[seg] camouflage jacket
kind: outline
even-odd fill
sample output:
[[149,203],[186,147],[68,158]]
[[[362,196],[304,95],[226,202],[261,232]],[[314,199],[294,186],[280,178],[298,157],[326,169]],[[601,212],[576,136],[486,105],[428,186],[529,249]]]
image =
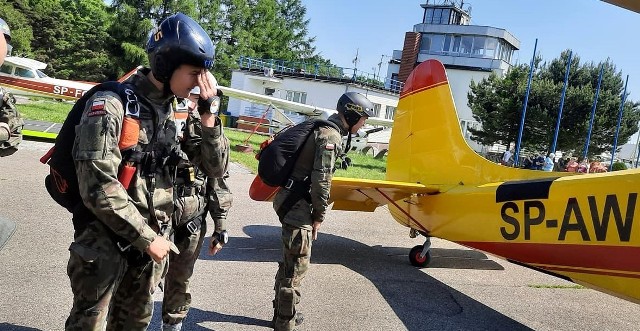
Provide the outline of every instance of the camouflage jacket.
[[[134,247],[143,250],[147,248],[162,226],[170,226],[170,219],[174,206],[173,191],[175,167],[164,162],[175,152],[177,146],[175,122],[173,120],[174,96],[165,94],[156,88],[146,76],[150,70],[142,69],[126,81],[135,88],[138,108],[129,100],[121,100],[117,93],[108,91],[98,92],[89,99],[79,124],[76,127],[76,136],[72,152],[77,172],[80,193],[84,203],[95,216],[119,236],[132,243]],[[154,156],[148,166],[138,166],[127,191],[118,180],[118,170],[122,161],[122,154],[118,146],[125,115],[136,117],[141,121],[137,148],[144,152],[153,152]],[[199,162],[209,162],[205,155],[210,155],[213,147],[211,140],[214,128],[203,128],[200,149],[196,152]],[[200,168],[208,171],[211,167],[204,166]]]
[[215,189],[208,178],[222,178],[227,171],[229,159],[229,140],[224,136],[221,122],[217,119],[210,141],[212,145],[207,156],[210,162],[205,162],[208,169],[206,173],[199,168],[203,165],[200,153],[203,131],[200,115],[197,111],[188,111],[184,105],[178,105],[178,115],[186,114],[185,122],[177,121],[179,129],[178,135],[182,154],[182,160],[178,166],[175,185],[176,193],[176,207],[174,225],[180,226],[207,211],[208,194],[215,194]]
[[0,156],[5,156],[13,154],[17,149],[18,144],[22,141],[22,129],[24,125],[24,122],[15,105],[16,100],[13,95],[0,86],[0,122],[4,124],[0,124]]
[[[342,135],[346,134],[346,130],[337,115],[332,115],[328,120],[334,122],[339,127],[343,129],[342,132],[338,132],[335,128],[327,126],[321,126],[314,131],[304,145],[292,173],[291,178],[297,181],[301,181],[306,178],[310,178],[311,184],[310,191],[312,212],[311,217],[311,221],[323,221],[329,202],[329,197],[331,186],[331,182],[335,169],[336,157],[342,153]],[[289,194],[289,190],[280,190],[279,194]],[[290,224],[301,227],[306,224]],[[287,223],[292,223],[290,219]]]

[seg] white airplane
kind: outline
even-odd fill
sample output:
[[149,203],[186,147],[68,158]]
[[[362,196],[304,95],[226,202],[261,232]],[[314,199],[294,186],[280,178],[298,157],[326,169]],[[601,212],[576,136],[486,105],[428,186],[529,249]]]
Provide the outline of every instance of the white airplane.
[[[6,57],[4,63],[0,68],[0,85],[15,95],[35,96],[66,100],[75,100],[79,98],[87,91],[97,84],[97,82],[89,82],[59,79],[53,78],[46,75],[42,70],[46,68],[47,64],[36,60],[19,57]],[[122,81],[135,72],[136,68],[123,76],[117,81]]]

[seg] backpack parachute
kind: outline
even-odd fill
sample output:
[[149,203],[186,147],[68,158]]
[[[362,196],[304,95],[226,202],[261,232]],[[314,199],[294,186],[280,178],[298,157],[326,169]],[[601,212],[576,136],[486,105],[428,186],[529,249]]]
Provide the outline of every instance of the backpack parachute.
[[64,122],[60,131],[56,138],[54,146],[40,159],[41,163],[50,165],[50,174],[46,176],[45,181],[46,188],[52,198],[60,205],[64,207],[71,213],[77,212],[80,208],[84,207],[79,191],[79,186],[72,151],[76,135],[75,128],[79,123],[86,107],[87,101],[96,93],[102,91],[110,91],[115,92],[119,95],[126,107],[139,107],[137,100],[130,89],[125,84],[117,82],[106,82],[95,86],[88,91],[75,103]]
[[281,186],[285,186],[300,154],[301,148],[313,131],[320,126],[329,126],[334,128],[339,131],[338,127],[333,123],[325,120],[315,119],[311,119],[303,122],[279,132],[265,147],[261,145],[261,149],[258,155],[259,160],[258,169],[258,175],[265,184],[275,187]]

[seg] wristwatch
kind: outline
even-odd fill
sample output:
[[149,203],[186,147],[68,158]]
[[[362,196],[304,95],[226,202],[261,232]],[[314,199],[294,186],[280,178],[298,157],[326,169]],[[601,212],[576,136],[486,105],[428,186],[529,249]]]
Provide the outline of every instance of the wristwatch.
[[226,230],[223,231],[219,233],[218,232],[214,232],[212,235],[212,238],[223,245],[227,244],[229,240],[229,238],[228,234]]

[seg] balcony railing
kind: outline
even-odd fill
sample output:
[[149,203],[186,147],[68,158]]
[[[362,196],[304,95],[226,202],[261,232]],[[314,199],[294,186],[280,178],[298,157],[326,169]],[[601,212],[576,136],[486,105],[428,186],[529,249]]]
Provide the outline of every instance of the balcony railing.
[[316,63],[310,63],[271,59],[260,59],[241,56],[238,62],[240,69],[255,70],[264,72],[267,76],[275,74],[309,78],[321,80],[327,80],[358,84],[389,91],[395,93],[400,93],[403,87],[404,83],[397,80],[387,78],[383,79],[378,75],[362,71],[355,68],[341,67],[333,65],[324,65]]

